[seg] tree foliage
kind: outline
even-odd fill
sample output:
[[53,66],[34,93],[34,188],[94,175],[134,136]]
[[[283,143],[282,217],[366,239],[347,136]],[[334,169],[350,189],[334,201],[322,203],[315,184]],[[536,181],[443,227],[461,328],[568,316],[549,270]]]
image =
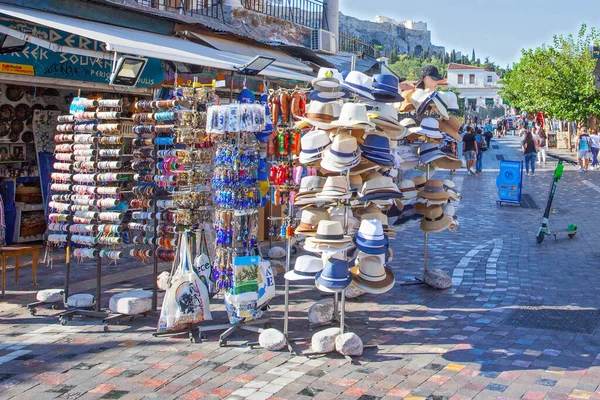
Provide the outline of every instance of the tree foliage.
[[392,59],[390,57],[390,63],[389,67],[393,72],[402,77],[404,77],[408,80],[419,80],[419,74],[423,66],[431,64],[437,67],[440,74],[446,75],[447,69],[447,65],[441,60],[439,56],[418,57],[414,57],[404,54],[398,56],[398,61],[392,63]]
[[577,36],[555,35],[551,45],[543,45],[534,49],[522,50],[521,58],[505,75],[502,81],[501,96],[512,105],[531,113],[541,112],[552,117],[574,122],[584,122],[592,115],[600,115],[600,92],[595,87],[593,76],[590,72],[594,69],[595,63],[590,54],[589,46],[598,44],[599,34],[595,28],[588,29],[584,23]]

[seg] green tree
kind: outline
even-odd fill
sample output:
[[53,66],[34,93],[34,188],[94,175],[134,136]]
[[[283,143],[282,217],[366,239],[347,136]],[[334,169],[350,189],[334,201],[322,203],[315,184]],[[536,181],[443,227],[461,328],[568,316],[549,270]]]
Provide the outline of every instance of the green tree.
[[454,48],[451,53],[451,62],[456,62],[456,52]]
[[475,63],[476,59],[475,51],[473,48],[472,53],[471,63]]
[[589,29],[583,24],[577,36],[570,35],[566,36],[556,35],[551,45],[543,45],[535,49],[523,50],[519,62],[513,65],[512,69],[507,71],[501,82],[501,95],[513,106],[529,112],[541,112],[550,116],[572,122],[585,122],[593,115],[600,115],[600,93],[595,87],[593,76],[590,72],[594,69],[595,61],[591,57],[588,46],[597,44],[599,37],[598,31],[593,28]]
[[389,65],[390,69],[400,76],[410,80],[419,80],[419,74],[423,66],[430,64],[436,66],[442,75],[446,75],[447,71],[447,64],[442,61],[438,56],[431,56],[423,58],[404,55],[400,55],[398,61],[392,63],[391,57]]

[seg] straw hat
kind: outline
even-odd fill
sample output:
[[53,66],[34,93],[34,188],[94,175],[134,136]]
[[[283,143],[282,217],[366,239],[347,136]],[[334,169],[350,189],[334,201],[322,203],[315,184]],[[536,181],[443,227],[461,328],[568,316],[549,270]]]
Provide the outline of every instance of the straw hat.
[[331,142],[328,134],[323,130],[313,130],[304,135],[301,139],[301,151],[299,157],[299,162],[302,164],[310,164],[320,160],[323,152]]
[[335,200],[348,199],[351,197],[351,193],[349,191],[348,182],[346,176],[331,176],[327,178],[322,191],[316,194],[317,200]]
[[460,142],[462,139],[459,134],[459,130],[461,125],[460,121],[456,117],[451,117],[447,120],[441,119],[438,120],[439,124],[439,131],[445,133]]
[[344,207],[335,207],[329,211],[329,219],[332,221],[338,221],[344,227],[345,215],[347,211],[348,224],[347,229],[347,233],[350,235],[354,234],[357,229],[358,229],[360,222],[357,218],[354,217],[351,209]]
[[431,118],[425,118],[421,121],[421,125],[414,132],[432,139],[442,139],[443,137],[439,129],[439,123],[437,119]]
[[376,164],[365,158],[362,158],[358,164],[350,169],[350,174],[353,175],[357,175],[362,174],[369,171],[376,170],[380,168],[380,166]]
[[400,123],[398,119],[398,113],[394,106],[387,104],[378,103],[377,105],[372,108],[368,111],[368,115],[371,122],[374,122],[377,127],[380,127],[384,130],[389,130],[397,132],[402,135],[405,129]]
[[402,198],[402,194],[391,177],[383,176],[379,175],[379,176],[364,181],[361,191],[359,193],[359,201],[376,200],[385,200],[389,199]]
[[328,103],[317,101],[311,101],[308,106],[307,112],[305,113],[304,117],[300,117],[298,124],[307,123],[312,126],[316,127],[320,129],[331,129],[331,123],[335,120],[334,107],[332,103]]
[[401,95],[404,97],[404,101],[395,104],[396,108],[402,113],[406,113],[415,110],[415,108],[412,103],[411,100],[414,90],[406,90],[408,91],[403,91]]
[[428,215],[424,217],[421,221],[420,226],[423,231],[430,233],[440,232],[448,228],[452,222],[452,218],[444,214],[441,204],[435,206],[429,207]]
[[446,154],[442,152],[438,145],[434,143],[430,142],[426,142],[421,145],[418,152],[419,156],[419,162],[424,165],[432,162],[438,159],[446,157]]
[[416,197],[418,193],[418,191],[416,188],[415,183],[411,180],[402,180],[399,185],[399,189],[405,199],[411,199]]
[[448,194],[443,185],[442,181],[430,179],[425,184],[423,188],[419,191],[418,196],[420,198],[430,200],[448,201]]
[[335,172],[344,172],[360,163],[361,153],[356,138],[346,134],[338,134],[335,137],[331,145],[327,147],[323,153],[322,158],[321,165],[324,169]]
[[437,167],[443,169],[452,170],[456,170],[462,168],[462,160],[458,158],[452,156],[448,154],[445,154],[445,156],[440,158],[433,161],[433,164]]
[[362,219],[359,229],[355,234],[353,238],[353,242],[359,250],[369,254],[384,254],[387,252],[389,245],[389,240],[384,231],[382,222],[377,219]]
[[357,266],[350,269],[353,279],[352,284],[369,293],[378,294],[385,293],[393,288],[395,281],[393,272],[382,263],[380,258],[376,256],[368,256],[362,258]]
[[425,185],[426,181],[427,181],[425,177],[421,175],[420,175],[412,178],[411,179],[414,183],[416,188],[419,189],[423,188]]
[[339,118],[331,123],[332,126],[344,127],[348,127],[363,126],[367,125],[371,127],[375,127],[375,124],[369,120],[367,112],[366,105],[359,103],[345,103],[342,108]]
[[325,220],[330,220],[329,213],[322,209],[314,207],[310,207],[302,210],[301,219],[299,225],[295,228],[295,233],[304,235],[309,236],[315,236],[319,222]]
[[296,259],[293,270],[288,272],[284,275],[285,279],[294,281],[299,280],[307,280],[314,279],[316,274],[323,269],[323,262],[321,257],[316,257],[308,255],[301,255]]

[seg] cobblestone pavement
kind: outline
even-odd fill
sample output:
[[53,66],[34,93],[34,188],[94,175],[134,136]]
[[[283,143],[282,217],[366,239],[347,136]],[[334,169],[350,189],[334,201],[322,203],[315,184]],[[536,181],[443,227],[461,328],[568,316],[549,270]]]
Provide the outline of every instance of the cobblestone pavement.
[[[22,306],[35,297],[28,267],[22,269],[18,287],[13,281],[13,271],[9,270],[7,296],[0,303],[0,398],[5,399],[185,399],[216,398],[355,399],[401,398],[414,399],[495,399],[600,399],[600,334],[596,330],[600,317],[597,307],[600,276],[597,272],[599,247],[597,200],[600,195],[600,173],[580,174],[569,166],[559,184],[550,223],[558,229],[575,222],[580,229],[575,239],[548,239],[540,246],[534,241],[550,185],[554,163],[538,170],[534,177],[524,177],[524,193],[530,196],[530,208],[497,207],[495,181],[501,156],[507,159],[520,159],[518,142],[511,137],[496,141],[484,158],[484,175],[471,177],[462,171],[451,177],[446,171],[438,176],[453,178],[464,195],[457,212],[461,222],[459,231],[430,235],[429,267],[445,269],[453,278],[453,288],[440,292],[421,285],[404,286],[399,283],[422,275],[423,255],[423,235],[416,225],[402,229],[393,245],[395,256],[392,264],[398,283],[392,291],[380,296],[369,295],[347,303],[347,317],[369,318],[369,325],[349,319],[365,342],[378,345],[353,363],[334,355],[312,358],[245,347],[245,341],[256,340],[256,333],[236,333],[227,347],[219,347],[216,332],[198,345],[181,338],[152,338],[156,317],[138,318],[105,332],[97,320],[75,319],[66,326],[58,325],[54,310],[41,310],[35,318]],[[151,267],[130,264],[120,267],[105,267],[107,291],[148,285]],[[291,300],[291,332],[307,335],[306,311],[320,295],[313,287],[292,286]],[[41,288],[61,286],[63,272],[58,259],[53,270],[41,266],[38,280]],[[76,265],[73,269],[78,291],[93,291],[94,266]],[[279,295],[269,313],[274,326],[281,329],[283,309]],[[215,316],[224,321],[222,306],[216,306]],[[307,349],[307,343],[297,343],[297,351]]]

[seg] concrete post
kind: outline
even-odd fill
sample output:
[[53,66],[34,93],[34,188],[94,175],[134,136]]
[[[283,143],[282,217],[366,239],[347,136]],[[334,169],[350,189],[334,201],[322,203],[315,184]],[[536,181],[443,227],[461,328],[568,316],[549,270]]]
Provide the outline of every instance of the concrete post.
[[324,13],[326,21],[327,21],[328,27],[325,27],[328,31],[333,33],[336,39],[336,43],[339,36],[339,0],[325,0],[324,5]]

